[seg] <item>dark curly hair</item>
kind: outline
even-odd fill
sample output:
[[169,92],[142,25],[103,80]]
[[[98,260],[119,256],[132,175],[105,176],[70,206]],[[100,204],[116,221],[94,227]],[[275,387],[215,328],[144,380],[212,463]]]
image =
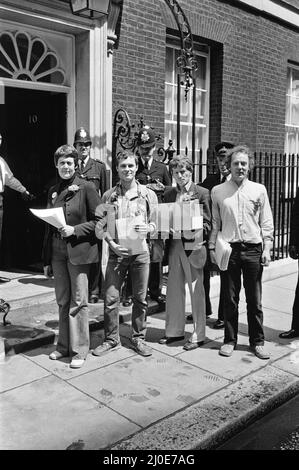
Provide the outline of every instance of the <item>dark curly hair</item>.
[[78,153],[76,149],[71,145],[66,144],[57,148],[57,149],[54,154],[54,162],[55,166],[57,166],[59,158],[64,157],[71,157],[75,160],[74,161],[76,167],[78,163]]

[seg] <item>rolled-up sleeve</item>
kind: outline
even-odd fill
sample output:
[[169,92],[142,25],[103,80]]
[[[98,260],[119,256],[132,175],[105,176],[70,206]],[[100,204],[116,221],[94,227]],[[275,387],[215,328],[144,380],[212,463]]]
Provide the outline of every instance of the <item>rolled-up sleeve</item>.
[[212,229],[210,234],[209,243],[209,248],[214,249],[216,241],[217,235],[221,228],[221,220],[219,206],[217,201],[217,197],[214,188],[213,188],[211,192],[212,208]]
[[269,200],[266,188],[264,188],[264,200],[262,205],[261,206],[260,216],[259,223],[260,224],[263,241],[264,242],[272,242],[273,240],[274,228],[272,211],[271,209]]

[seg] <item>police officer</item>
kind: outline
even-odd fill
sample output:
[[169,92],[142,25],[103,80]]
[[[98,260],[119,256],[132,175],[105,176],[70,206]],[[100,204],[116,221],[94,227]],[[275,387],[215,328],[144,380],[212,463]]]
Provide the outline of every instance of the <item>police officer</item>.
[[[139,166],[136,174],[136,178],[140,183],[145,185],[156,193],[159,202],[161,204],[165,186],[171,186],[171,179],[166,164],[155,159],[154,154],[156,147],[156,139],[154,131],[148,126],[144,126],[139,131],[137,138],[137,146],[139,157]],[[165,297],[161,294],[162,280],[163,274],[162,269],[163,247],[163,241],[159,239],[152,241],[152,257],[150,267],[149,285],[148,286],[149,294],[151,298],[161,304],[165,304]]]
[[[93,183],[100,195],[103,195],[108,188],[106,180],[106,168],[104,163],[98,160],[91,158],[90,153],[92,142],[88,131],[83,127],[76,130],[74,138],[74,146],[78,153],[79,159],[77,172],[80,178],[82,178]],[[89,303],[97,303],[100,297],[101,283],[101,263],[99,262],[91,265],[89,280]],[[99,248],[99,259],[101,259],[102,243],[100,240],[98,244]]]
[[[217,144],[214,149],[218,167],[217,172],[207,176],[205,180],[201,183],[199,185],[211,191],[213,187],[224,182],[230,178],[230,170],[226,166],[226,152],[230,149],[234,147],[233,143],[224,141]],[[210,298],[210,271],[211,265],[209,261],[204,268],[204,285],[206,305],[206,317],[212,315],[212,308]],[[224,300],[224,293],[220,283],[220,293],[218,309],[218,317],[213,326],[214,329],[220,329],[224,328],[224,308],[223,304]],[[188,315],[187,319],[192,321],[192,315]],[[220,280],[222,276],[222,272],[220,270]]]
[[90,157],[90,153],[91,147],[92,142],[88,131],[84,127],[80,127],[75,133],[74,142],[74,146],[78,152],[79,158],[78,173],[80,177],[92,182],[93,182],[97,190],[102,196],[107,189],[108,189],[106,181],[106,168],[104,163],[98,160],[96,160]]

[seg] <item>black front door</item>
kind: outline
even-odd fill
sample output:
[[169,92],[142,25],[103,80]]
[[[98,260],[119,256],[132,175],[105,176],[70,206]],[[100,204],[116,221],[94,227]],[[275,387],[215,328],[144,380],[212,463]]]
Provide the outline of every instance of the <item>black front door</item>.
[[56,170],[54,166],[53,155],[57,147],[66,143],[66,95],[61,93],[5,87],[5,104],[0,107],[0,131],[3,137],[3,142],[0,154],[7,162],[14,175],[36,198],[30,203],[24,202],[19,193],[6,187],[4,195],[4,207],[3,230],[1,249],[1,261],[0,268],[9,269],[17,268],[42,271],[41,255],[45,224],[31,214],[29,208],[46,208],[47,191],[50,185],[55,183],[56,177]]

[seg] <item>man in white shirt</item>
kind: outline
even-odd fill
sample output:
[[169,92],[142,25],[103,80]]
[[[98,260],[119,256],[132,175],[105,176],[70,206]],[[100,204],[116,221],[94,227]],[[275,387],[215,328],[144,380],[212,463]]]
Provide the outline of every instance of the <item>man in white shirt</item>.
[[[0,245],[1,243],[2,228],[3,216],[3,193],[6,185],[12,189],[21,193],[23,199],[30,201],[33,197],[26,189],[18,179],[13,176],[13,174],[5,160],[0,156]],[[0,148],[2,144],[2,136],[0,133]],[[7,280],[4,277],[3,280]]]
[[227,152],[227,164],[231,171],[231,179],[213,188],[211,193],[212,203],[212,230],[209,242],[211,261],[216,263],[215,254],[215,245],[218,232],[221,230],[224,240],[231,244],[232,250],[227,270],[223,273],[225,334],[223,343],[218,354],[230,357],[237,344],[239,295],[241,287],[241,272],[243,276],[243,281],[246,297],[249,339],[250,347],[256,356],[262,359],[269,359],[269,355],[264,348],[263,315],[261,300],[261,286],[263,266],[268,266],[270,261],[270,250],[272,246],[273,234],[273,218],[265,186],[248,180],[249,171],[254,167],[254,158],[247,146],[237,146]]

